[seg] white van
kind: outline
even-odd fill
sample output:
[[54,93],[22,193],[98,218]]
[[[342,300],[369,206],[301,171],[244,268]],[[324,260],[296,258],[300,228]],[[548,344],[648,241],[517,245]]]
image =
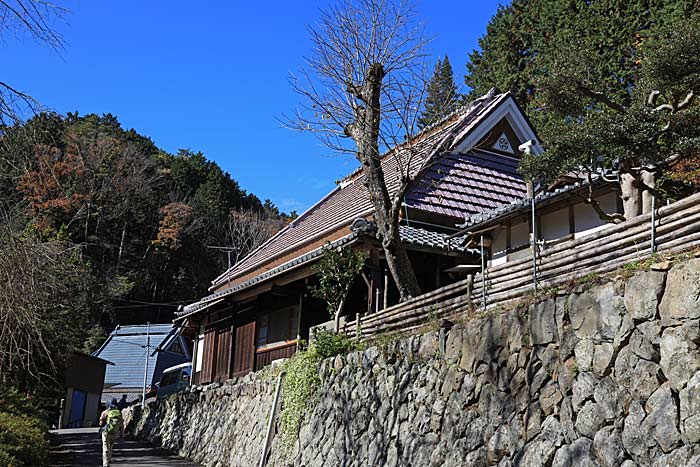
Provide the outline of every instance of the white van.
[[157,397],[160,399],[180,391],[190,385],[192,365],[191,361],[164,369],[157,387]]

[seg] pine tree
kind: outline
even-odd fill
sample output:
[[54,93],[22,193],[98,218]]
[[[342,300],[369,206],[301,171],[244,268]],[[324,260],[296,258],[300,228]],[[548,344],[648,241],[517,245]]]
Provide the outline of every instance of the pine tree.
[[547,113],[539,110],[551,107],[551,102],[541,94],[543,81],[558,79],[557,71],[582,63],[582,54],[590,52],[594,60],[586,59],[586,67],[581,74],[594,83],[596,90],[627,105],[638,76],[639,57],[636,52],[654,29],[685,19],[700,6],[696,0],[639,0],[634,2],[621,0],[541,0],[537,1],[514,0],[507,6],[501,6],[489,22],[486,32],[479,40],[479,49],[469,53],[465,82],[474,97],[485,94],[492,87],[513,92],[518,103],[528,110],[536,126]]
[[442,62],[439,58],[436,64],[435,70],[427,89],[427,95],[423,111],[418,120],[418,127],[421,129],[429,125],[438,121],[456,109],[460,100],[460,96],[457,90],[451,65],[446,55]]
[[[486,35],[480,39],[480,50],[471,53],[466,82],[476,95],[493,86],[512,91],[537,128],[545,150],[544,154],[522,158],[520,169],[526,177],[547,181],[573,170],[583,173],[595,173],[600,165],[619,168],[624,217],[628,219],[651,210],[651,193],[664,190],[655,183],[681,161],[695,161],[700,140],[700,103],[694,93],[700,84],[700,69],[697,58],[700,54],[700,34],[694,26],[700,18],[697,0],[641,0],[633,2],[618,0],[542,0],[537,2],[514,0],[509,7],[501,7],[488,26]],[[620,219],[599,212],[602,218],[615,221]]]

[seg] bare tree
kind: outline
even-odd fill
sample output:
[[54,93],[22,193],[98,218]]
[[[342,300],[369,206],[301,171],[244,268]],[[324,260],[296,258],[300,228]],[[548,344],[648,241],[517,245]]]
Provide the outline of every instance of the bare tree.
[[[8,35],[17,37],[22,36],[28,36],[37,42],[45,44],[55,50],[60,50],[63,46],[63,38],[54,27],[53,22],[60,19],[66,14],[67,10],[51,2],[40,0],[0,0],[0,41],[5,42]],[[7,124],[12,124],[22,120],[25,115],[33,113],[39,108],[38,102],[28,94],[5,82],[0,79],[0,125]]]
[[[404,0],[339,0],[338,4],[322,12],[319,24],[310,28],[313,51],[300,75],[291,77],[292,87],[306,99],[294,116],[286,118],[288,126],[295,129],[315,132],[328,147],[338,152],[353,153],[360,163],[375,212],[374,216],[388,265],[403,301],[420,293],[418,282],[399,235],[399,222],[404,195],[415,174],[416,149],[411,138],[415,131],[426,90],[426,69],[423,50],[428,41],[411,3]],[[386,157],[394,157],[390,173],[386,173],[382,161],[382,152],[393,148]]]
[[76,348],[82,343],[83,331],[92,323],[87,303],[96,299],[89,291],[89,273],[83,265],[76,261],[74,246],[61,242],[44,242],[30,235],[14,224],[8,214],[0,210],[0,382],[5,385],[12,384],[24,389],[35,388],[39,385],[55,385],[58,369],[70,350]]
[[270,220],[262,213],[258,211],[241,209],[231,211],[226,227],[226,238],[227,244],[231,249],[231,255],[232,264],[235,264],[273,235],[281,227]]

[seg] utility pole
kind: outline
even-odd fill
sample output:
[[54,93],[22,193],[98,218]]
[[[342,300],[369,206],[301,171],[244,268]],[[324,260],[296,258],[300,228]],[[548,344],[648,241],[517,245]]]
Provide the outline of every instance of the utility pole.
[[145,360],[144,373],[143,387],[142,396],[142,402],[141,404],[142,410],[145,406],[145,400],[146,390],[148,371],[150,352],[150,321],[147,324],[147,339]]
[[[235,252],[237,250],[235,247],[219,246],[207,246],[207,248],[208,248],[224,252],[227,254],[227,271],[231,269],[232,264],[231,263],[231,253]],[[230,278],[226,281],[230,283]]]

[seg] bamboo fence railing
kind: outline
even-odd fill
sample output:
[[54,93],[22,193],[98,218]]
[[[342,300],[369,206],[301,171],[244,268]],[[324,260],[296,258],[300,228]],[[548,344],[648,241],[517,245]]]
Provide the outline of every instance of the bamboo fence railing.
[[[488,309],[522,297],[534,291],[533,258],[529,256],[486,269],[483,278],[480,272],[463,280],[369,315],[359,316],[357,320],[346,323],[344,331],[352,337],[369,337],[380,332],[411,329],[420,326],[430,319],[460,315],[472,309]],[[590,274],[600,274],[613,271],[628,263],[649,258],[652,254],[652,214],[645,214],[628,221],[607,227],[584,237],[568,241],[549,248],[538,248],[536,267],[536,284],[539,289],[547,289]],[[654,238],[655,252],[667,254],[682,251],[700,246],[700,192],[672,204],[656,209],[654,217],[655,234]],[[485,299],[481,291],[485,289]]]

